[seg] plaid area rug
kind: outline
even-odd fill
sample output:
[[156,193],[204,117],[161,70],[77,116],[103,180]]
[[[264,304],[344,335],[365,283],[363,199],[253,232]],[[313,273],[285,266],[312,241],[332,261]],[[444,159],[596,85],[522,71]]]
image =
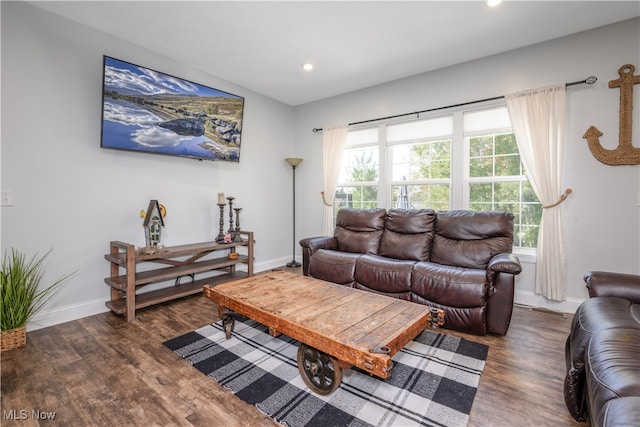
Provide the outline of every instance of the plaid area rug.
[[277,337],[270,336],[266,327],[249,319],[236,317],[233,336],[227,340],[221,322],[207,326],[168,341],[164,345],[186,359],[196,368],[236,394],[241,399],[256,406],[275,420],[292,427],[313,426],[466,426],[488,351],[487,346],[450,335],[426,330],[393,357],[394,365],[391,378],[383,380],[356,368],[343,370],[343,380],[338,389],[328,396],[321,396],[309,390],[300,376],[297,365],[298,342],[284,335]]

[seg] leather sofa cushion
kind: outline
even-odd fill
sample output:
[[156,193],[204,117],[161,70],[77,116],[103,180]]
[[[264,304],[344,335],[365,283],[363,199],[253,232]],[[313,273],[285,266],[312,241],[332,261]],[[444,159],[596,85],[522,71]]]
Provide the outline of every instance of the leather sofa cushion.
[[368,210],[345,208],[338,211],[336,219],[336,226],[334,232],[334,236],[337,241],[339,251],[345,252],[365,254],[369,253],[373,254],[377,253],[384,227],[384,222],[386,215],[386,210],[382,208],[377,208]]
[[435,211],[431,209],[411,210],[392,209],[388,211],[385,223],[385,229],[382,235],[379,251],[380,255],[391,258],[405,260],[428,261],[431,249],[435,224]]
[[593,334],[602,330],[614,328],[640,328],[640,306],[626,299],[617,297],[598,297],[587,300],[580,305],[572,320],[571,332],[568,339],[567,365],[575,370],[582,370],[584,365],[584,356]]
[[356,262],[363,254],[357,254],[347,253],[324,249],[321,249],[316,251],[309,261],[309,276],[327,281],[348,286],[353,287]]
[[591,417],[593,425],[604,425],[601,421],[605,414],[600,413],[608,402],[621,397],[634,396],[640,396],[640,329],[622,328],[614,328],[600,331],[594,334],[589,345],[586,358],[587,386],[589,393],[589,406],[591,413]]
[[598,420],[596,420],[595,425],[606,427],[635,427],[640,426],[640,396],[630,396],[619,398],[609,401],[599,413]]
[[486,271],[477,269],[467,269],[456,267],[439,265],[431,262],[420,262],[415,265],[412,275],[412,292],[425,299],[440,304],[453,307],[480,307],[486,304],[487,283],[486,278]]
[[418,262],[414,267],[412,275],[412,286],[411,301],[443,309],[446,311],[444,328],[452,329],[482,335],[487,333],[486,320],[486,293],[487,289],[486,276],[486,271],[439,265],[429,262]]
[[399,260],[394,260],[375,255],[364,255],[358,259],[355,270],[355,287],[357,288],[382,292],[388,295],[408,300],[411,289],[411,281],[412,271],[415,261]]
[[436,225],[430,261],[440,264],[469,268],[482,269],[486,270],[489,262],[494,255],[501,253],[511,253],[513,242],[513,213],[493,211],[487,212],[477,212],[457,210],[437,212]]
[[487,326],[485,321],[486,317],[486,306],[470,308],[461,308],[448,306],[439,304],[419,296],[411,292],[411,297],[410,301],[420,304],[445,310],[445,322],[443,326],[445,328],[473,334],[482,335],[487,334]]

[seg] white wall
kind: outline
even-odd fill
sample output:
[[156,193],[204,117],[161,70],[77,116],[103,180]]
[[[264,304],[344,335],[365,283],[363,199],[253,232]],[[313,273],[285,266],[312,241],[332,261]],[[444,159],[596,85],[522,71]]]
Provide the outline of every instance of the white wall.
[[[210,240],[218,233],[217,191],[236,196],[235,207],[242,207],[241,227],[256,232],[256,271],[282,265],[291,260],[291,169],[283,159],[297,155],[292,140],[293,108],[215,77],[215,70],[209,73],[187,67],[170,59],[138,47],[134,43],[115,38],[21,2],[2,2],[2,71],[1,188],[14,194],[14,207],[1,207],[1,234],[2,252],[14,246],[27,254],[42,253],[54,248],[47,262],[45,283],[77,270],[62,292],[46,307],[46,312],[39,320],[43,326],[108,310],[103,303],[109,299],[109,287],[102,281],[109,273],[109,265],[104,258],[112,239],[144,246],[144,235],[139,211],[146,208],[150,199],[158,199],[168,210],[163,238],[164,244],[171,245]],[[200,161],[100,149],[102,55],[108,55],[245,97],[244,123],[240,163]]]
[[[581,277],[587,270],[608,270],[640,274],[640,217],[639,212],[640,166],[607,166],[595,160],[582,136],[590,125],[595,125],[605,134],[600,140],[608,149],[618,145],[619,114],[619,89],[608,89],[608,82],[619,77],[618,70],[623,64],[633,64],[640,74],[640,20],[636,19],[614,25],[409,78],[295,108],[295,140],[301,156],[307,159],[298,172],[300,187],[308,190],[299,195],[300,217],[307,219],[299,226],[298,236],[320,235],[322,230],[322,204],[319,192],[322,187],[322,135],[312,133],[312,128],[336,125],[472,101],[552,84],[581,80],[593,74],[598,77],[597,85],[568,88],[568,138],[566,142],[565,187],[573,188],[573,193],[563,205],[567,260],[568,300],[563,303],[552,302],[534,294],[535,265],[524,260],[524,271],[516,280],[517,302],[571,312],[588,296]],[[634,145],[640,148],[640,88],[635,86]]]

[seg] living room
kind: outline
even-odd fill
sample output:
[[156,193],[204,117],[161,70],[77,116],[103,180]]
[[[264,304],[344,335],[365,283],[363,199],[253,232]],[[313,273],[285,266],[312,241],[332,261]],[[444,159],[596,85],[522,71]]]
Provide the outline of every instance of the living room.
[[[266,271],[291,261],[292,171],[284,158],[297,157],[305,159],[296,172],[296,240],[322,234],[322,137],[311,129],[449,105],[595,76],[599,77],[596,85],[567,88],[567,133],[564,186],[574,190],[563,205],[567,276],[567,301],[552,302],[534,293],[535,257],[522,255],[523,273],[516,278],[516,303],[572,314],[588,296],[582,277],[586,271],[599,270],[640,274],[640,169],[636,166],[609,166],[596,161],[582,136],[591,124],[603,131],[602,143],[611,149],[618,144],[620,91],[606,85],[618,77],[618,69],[626,63],[640,68],[640,24],[638,13],[621,22],[349,93],[295,106],[271,98],[142,47],[135,42],[108,35],[25,2],[2,2],[2,192],[11,192],[12,204],[0,210],[2,250],[16,246],[28,254],[53,250],[47,261],[46,279],[77,271],[29,330],[105,313],[110,290],[103,282],[110,269],[104,258],[111,241],[120,240],[144,247],[144,235],[139,212],[154,198],[167,206],[163,242],[168,245],[198,242],[214,237],[218,230],[217,193],[235,196],[235,205],[242,208],[242,228],[255,232],[255,271]],[[241,162],[205,162],[100,149],[102,55],[108,55],[246,97]],[[633,128],[634,145],[638,145],[640,129],[637,123]],[[640,111],[637,95],[634,111]]]

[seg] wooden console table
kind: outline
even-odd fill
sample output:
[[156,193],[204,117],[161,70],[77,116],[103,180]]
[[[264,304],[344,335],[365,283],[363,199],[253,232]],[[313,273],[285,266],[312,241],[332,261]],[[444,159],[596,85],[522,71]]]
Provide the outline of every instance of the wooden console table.
[[[254,241],[253,232],[240,231],[243,241],[225,244],[214,242],[206,242],[167,247],[161,252],[150,254],[137,252],[134,245],[118,241],[110,241],[110,252],[104,256],[110,264],[110,277],[105,278],[105,283],[111,287],[111,298],[105,305],[115,313],[126,316],[128,322],[135,320],[135,310],[201,292],[204,284],[219,284],[253,275]],[[175,285],[147,292],[136,294],[137,289],[150,284],[166,281],[175,279]],[[137,264],[153,263],[165,265],[161,267],[137,272]],[[237,247],[246,247],[246,255],[241,254],[233,260],[228,257],[228,253],[236,253]],[[196,280],[194,274],[217,271],[221,273]],[[236,264],[247,264],[247,272],[236,271]],[[218,250],[226,253],[221,257],[207,257]],[[121,274],[120,269],[123,269],[125,274]],[[187,279],[188,283],[180,283]]]

